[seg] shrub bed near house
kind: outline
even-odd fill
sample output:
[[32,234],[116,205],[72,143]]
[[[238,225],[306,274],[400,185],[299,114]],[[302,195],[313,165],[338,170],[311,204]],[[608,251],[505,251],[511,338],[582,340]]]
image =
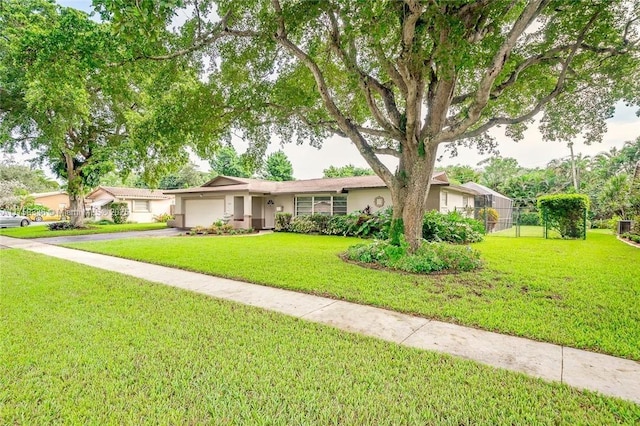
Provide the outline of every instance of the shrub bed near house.
[[171,220],[175,218],[171,215],[167,213],[163,213],[159,215],[154,215],[153,218],[154,222],[162,223],[166,223],[170,220]]
[[252,228],[235,228],[231,225],[223,222],[224,221],[215,221],[211,226],[207,227],[202,226],[198,226],[191,228],[187,235],[238,235],[254,233],[256,231]]
[[469,271],[481,267],[480,253],[468,246],[455,245],[435,242],[424,242],[415,253],[409,253],[407,244],[403,242],[400,246],[393,245],[388,241],[377,240],[372,243],[360,244],[349,247],[343,256],[349,260],[362,263],[375,265],[391,269],[420,274],[425,274],[442,271],[455,272]]
[[[312,215],[303,215],[292,218],[290,214],[280,214],[276,216],[276,231],[284,231],[298,233],[316,233],[332,235],[354,236],[364,238],[388,239],[392,216],[392,208],[387,208],[372,214],[356,212],[345,215],[338,215],[332,216],[316,214]],[[482,241],[484,228],[481,222],[464,216],[458,212],[452,212],[445,214],[434,211],[425,213],[423,224],[423,238],[428,241],[445,242],[464,244]]]

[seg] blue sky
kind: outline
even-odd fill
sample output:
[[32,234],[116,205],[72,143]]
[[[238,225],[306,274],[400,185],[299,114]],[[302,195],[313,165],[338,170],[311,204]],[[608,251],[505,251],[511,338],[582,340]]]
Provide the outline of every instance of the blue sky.
[[[361,167],[368,167],[355,147],[347,140],[335,136],[325,141],[323,148],[319,150],[306,145],[285,144],[282,148],[277,141],[273,142],[269,150],[271,152],[283,148],[293,164],[295,178],[300,179],[322,177],[322,170],[332,165],[339,166],[351,163]],[[527,167],[543,167],[553,159],[569,156],[569,150],[565,144],[553,142],[543,142],[540,134],[534,127],[525,132],[525,139],[516,143],[505,137],[499,129],[494,129],[491,133],[499,139],[499,151],[502,156],[516,158],[521,165]],[[634,140],[640,135],[640,119],[636,114],[637,108],[632,108],[619,104],[613,118],[608,121],[606,133],[602,144],[585,145],[582,140],[576,140],[574,146],[575,152],[587,155],[594,155],[614,147],[621,147],[625,141]],[[479,155],[474,149],[459,149],[459,155],[453,159],[446,157],[437,165],[444,166],[450,164],[462,164],[474,166],[488,155]],[[58,0],[58,4],[90,12],[92,9],[90,0]],[[234,142],[238,151],[242,151],[247,147],[240,140]],[[208,168],[207,161],[199,162],[203,169]],[[393,162],[389,161],[388,166],[394,168]]]

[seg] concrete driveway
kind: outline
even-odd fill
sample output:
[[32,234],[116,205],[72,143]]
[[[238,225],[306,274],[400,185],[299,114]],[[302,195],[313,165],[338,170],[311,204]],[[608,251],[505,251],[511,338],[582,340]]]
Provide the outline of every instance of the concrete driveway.
[[167,237],[181,235],[179,234],[185,232],[175,228],[168,228],[164,229],[143,231],[119,232],[113,233],[96,234],[69,236],[50,237],[33,239],[31,240],[42,243],[55,245],[76,242],[99,241],[131,238],[150,237]]

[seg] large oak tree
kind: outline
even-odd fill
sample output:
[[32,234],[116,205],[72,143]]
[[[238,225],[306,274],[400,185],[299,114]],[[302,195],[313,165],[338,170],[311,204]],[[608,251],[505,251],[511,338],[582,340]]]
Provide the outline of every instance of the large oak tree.
[[[211,117],[212,112],[206,107],[215,107],[216,102],[209,88],[205,89],[191,68],[179,61],[166,62],[134,60],[132,50],[135,40],[117,37],[109,23],[94,22],[85,12],[59,6],[48,0],[4,0],[0,9],[0,148],[11,151],[20,148],[38,157],[64,179],[70,200],[71,220],[75,226],[82,226],[84,217],[84,194],[112,169],[125,171],[138,170],[149,183],[186,161],[189,153],[183,148],[201,141],[200,153],[211,152],[219,138],[217,120],[205,120],[198,113]],[[186,116],[181,115],[185,109],[198,110]]]
[[[539,116],[544,138],[568,140],[583,132],[592,141],[600,140],[615,103],[621,99],[636,105],[640,103],[638,85],[639,4],[635,1],[493,0],[461,1],[382,0],[361,2],[349,0],[288,1],[280,0],[217,0],[141,2],[102,0],[104,16],[116,19],[122,26],[157,38],[182,6],[181,16],[191,12],[180,33],[164,41],[175,47],[174,55],[191,55],[207,66],[212,89],[226,97],[221,114],[244,111],[232,124],[262,144],[273,131],[289,141],[292,137],[318,144],[331,133],[347,137],[392,192],[395,230],[402,229],[413,250],[420,244],[423,212],[439,145],[447,144],[453,149],[460,144],[486,149],[496,145],[486,131],[502,125],[515,140]],[[390,170],[380,159],[387,154],[398,158],[397,170]],[[139,57],[153,57],[153,53],[140,46]]]

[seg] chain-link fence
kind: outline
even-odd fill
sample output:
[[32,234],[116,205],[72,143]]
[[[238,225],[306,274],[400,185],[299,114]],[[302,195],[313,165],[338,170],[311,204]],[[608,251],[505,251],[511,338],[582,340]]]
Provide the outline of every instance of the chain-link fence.
[[474,211],[474,218],[484,223],[486,232],[495,236],[510,237],[532,237],[545,238],[545,233],[543,224],[538,211],[534,208],[524,207],[476,207]]

